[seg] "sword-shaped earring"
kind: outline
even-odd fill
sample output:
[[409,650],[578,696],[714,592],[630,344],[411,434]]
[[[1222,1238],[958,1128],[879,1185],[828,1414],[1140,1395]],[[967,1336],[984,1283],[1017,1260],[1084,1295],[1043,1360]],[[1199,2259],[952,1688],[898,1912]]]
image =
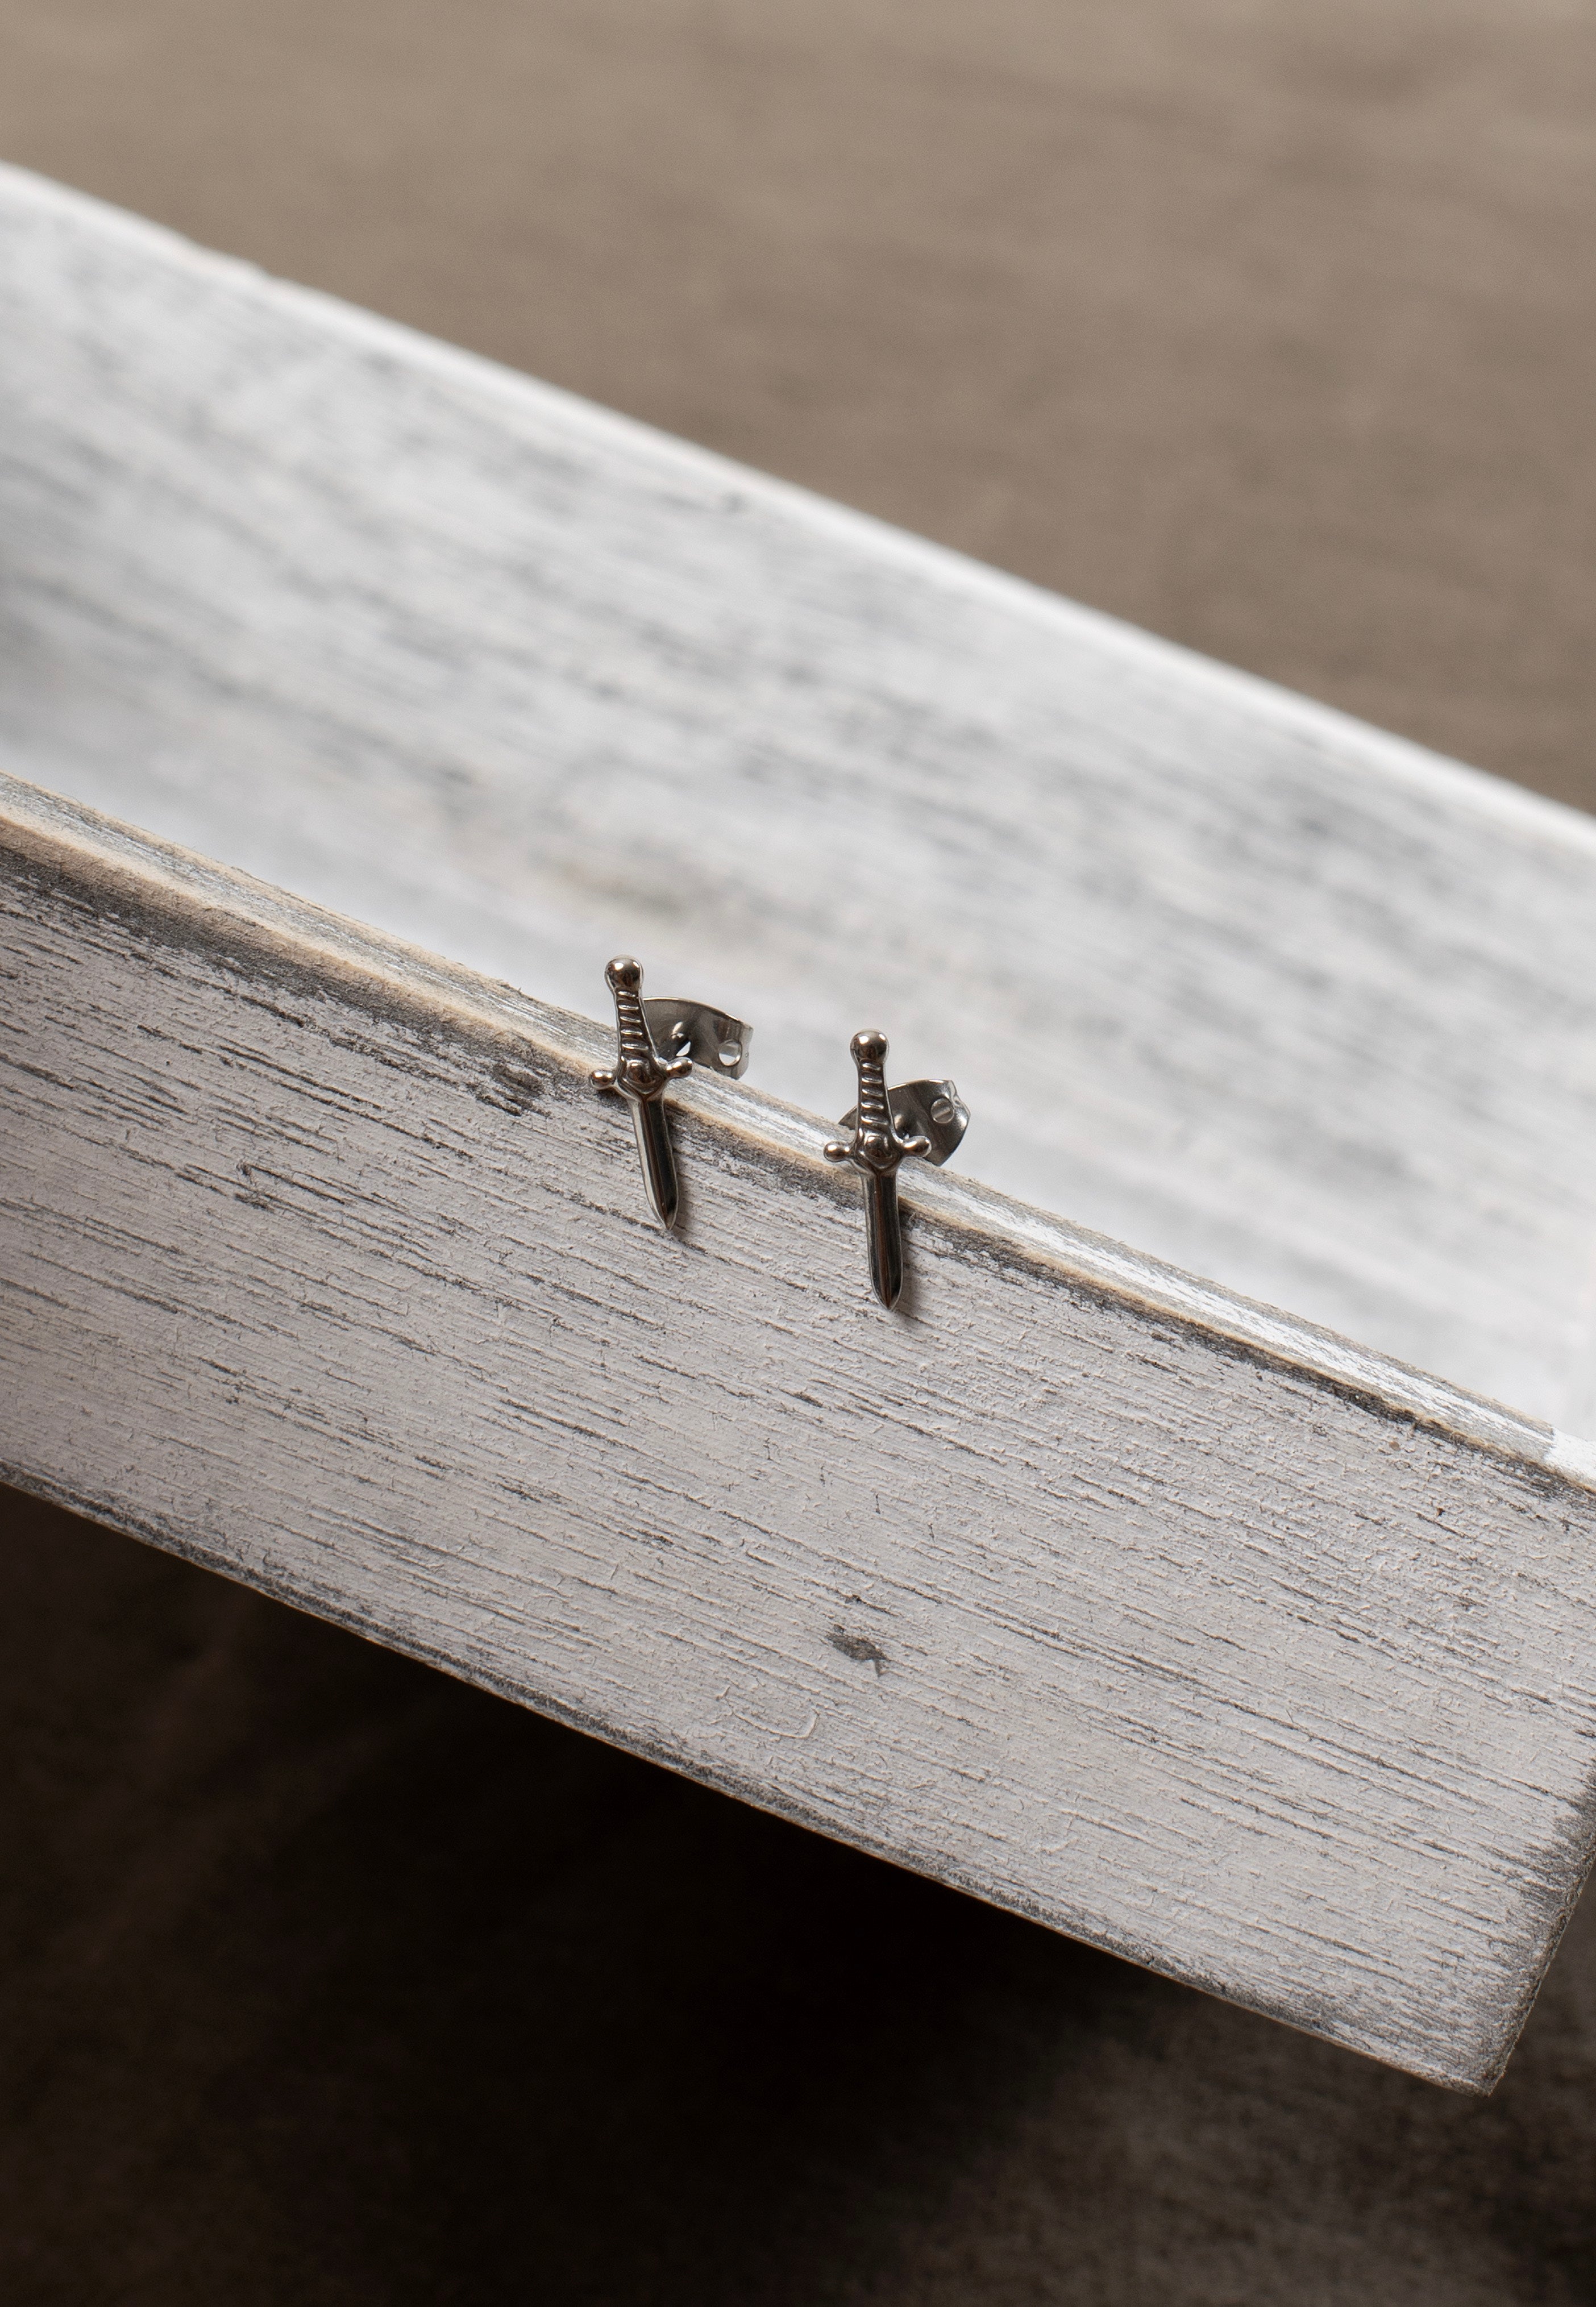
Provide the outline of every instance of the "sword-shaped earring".
[[616,1066],[592,1072],[595,1085],[621,1093],[629,1102],[647,1192],[655,1214],[667,1229],[674,1225],[679,1198],[674,1158],[662,1102],[667,1083],[691,1074],[695,1063],[725,1078],[738,1078],[747,1068],[751,1029],[725,1013],[698,1002],[641,999],[642,970],[635,958],[617,956],[606,967],[605,979],[614,999],[618,1039]]
[[850,1142],[828,1142],[823,1150],[828,1161],[853,1162],[864,1179],[868,1255],[872,1289],[881,1304],[890,1309],[897,1302],[903,1283],[903,1259],[896,1174],[905,1158],[926,1158],[938,1167],[951,1158],[968,1127],[969,1114],[952,1081],[918,1081],[888,1091],[884,1079],[888,1042],[880,1031],[855,1033],[849,1046],[857,1068],[858,1106],[844,1116],[838,1127],[854,1132]]

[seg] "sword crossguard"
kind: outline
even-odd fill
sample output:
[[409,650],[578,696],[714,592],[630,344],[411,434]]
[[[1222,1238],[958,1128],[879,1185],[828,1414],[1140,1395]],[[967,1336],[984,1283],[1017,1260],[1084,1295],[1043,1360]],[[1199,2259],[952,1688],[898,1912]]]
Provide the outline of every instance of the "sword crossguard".
[[931,1152],[931,1141],[926,1135],[905,1135],[892,1111],[884,1072],[889,1042],[880,1032],[868,1029],[854,1034],[849,1046],[857,1070],[858,1095],[851,1141],[828,1141],[822,1149],[827,1159],[834,1162],[849,1162],[865,1173],[884,1179],[894,1175],[904,1159],[923,1156]]

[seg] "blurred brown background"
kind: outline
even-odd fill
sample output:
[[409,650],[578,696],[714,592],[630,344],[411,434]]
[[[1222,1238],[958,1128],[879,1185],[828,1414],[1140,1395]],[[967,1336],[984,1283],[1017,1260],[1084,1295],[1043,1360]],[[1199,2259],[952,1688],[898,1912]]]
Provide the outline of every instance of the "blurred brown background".
[[1558,796],[1596,807],[1591,563],[1596,517],[1596,10],[1579,0],[0,0],[0,154],[873,511]]
[[[1506,2082],[1489,2105],[1454,2100],[782,1827],[135,1546],[10,1497],[0,1562],[7,1758],[0,1939],[0,2283],[17,2303],[564,2303],[1240,2307],[1596,2301],[1596,1919],[1576,1922]],[[1590,564],[1596,517],[1596,7],[1591,1],[982,0],[0,0],[0,154],[859,505],[1563,798],[1596,808]]]

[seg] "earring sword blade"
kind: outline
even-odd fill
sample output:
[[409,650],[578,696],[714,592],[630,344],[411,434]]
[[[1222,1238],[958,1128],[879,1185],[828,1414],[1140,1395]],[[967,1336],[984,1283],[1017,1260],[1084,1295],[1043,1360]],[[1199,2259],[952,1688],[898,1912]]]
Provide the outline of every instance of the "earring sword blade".
[[[905,1092],[888,1093],[884,1071],[888,1045],[884,1034],[872,1030],[855,1034],[849,1047],[858,1072],[858,1102],[841,1126],[853,1128],[850,1139],[828,1143],[822,1149],[828,1161],[850,1162],[861,1172],[864,1187],[868,1260],[872,1290],[879,1301],[889,1310],[897,1304],[902,1287],[904,1269],[896,1173],[904,1159],[928,1157],[936,1163],[946,1160],[957,1145],[969,1119],[950,1084],[914,1084]],[[919,1128],[914,1126],[922,1111],[938,1116]],[[903,1115],[895,1112],[894,1100],[904,1102]]]
[[631,1105],[636,1142],[650,1206],[667,1230],[674,1226],[679,1207],[678,1181],[662,1096],[669,1082],[691,1074],[693,1061],[687,1055],[665,1059],[659,1053],[640,995],[643,971],[634,958],[622,955],[610,961],[605,974],[615,1004],[618,1046],[615,1066],[593,1072],[594,1085],[622,1094]]
[[674,1228],[677,1215],[679,1193],[676,1168],[664,1105],[660,1100],[637,1098],[630,1102],[635,1137],[648,1198],[656,1214],[665,1228]]

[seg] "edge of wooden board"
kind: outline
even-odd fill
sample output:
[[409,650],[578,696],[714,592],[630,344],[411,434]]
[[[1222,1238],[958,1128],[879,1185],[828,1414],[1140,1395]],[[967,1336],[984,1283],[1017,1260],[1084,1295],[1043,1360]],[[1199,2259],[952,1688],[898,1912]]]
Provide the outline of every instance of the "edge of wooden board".
[[[0,849],[92,900],[97,913],[148,922],[161,939],[226,963],[255,956],[380,1018],[443,1026],[511,1065],[526,1052],[575,1083],[614,1054],[612,1031],[289,896],[21,782],[0,776]],[[1510,1464],[1544,1488],[1596,1491],[1596,1452],[1543,1426],[1268,1308],[1248,1301],[955,1176],[926,1172],[904,1179],[905,1210],[974,1241],[981,1256],[1013,1271],[1066,1279],[1075,1289],[1196,1331],[1223,1352],[1334,1394],[1373,1419],[1423,1430]],[[326,1617],[806,1826],[836,1834],[838,1823],[733,1769],[708,1766],[528,1686],[305,1592],[287,1576],[279,1582],[111,1498],[64,1489],[14,1462],[5,1479]],[[1545,1911],[1541,1957],[1497,2023],[1497,2054],[1472,2072],[1453,2071],[1365,2043],[1280,2002],[1235,1993],[1200,1967],[1098,1931],[1093,1942],[1278,2020],[1394,2062],[1456,2089],[1489,2091],[1502,2071],[1581,1886],[1571,1878],[1554,1914]],[[693,1080],[677,1094],[702,1128],[838,1198],[847,1190],[820,1154],[831,1126],[740,1084]],[[850,1822],[845,1839],[896,1863],[908,1863],[963,1891],[994,1900],[991,1888],[952,1861],[933,1865]],[[1007,1893],[995,1901],[1058,1929],[1057,1915]]]
[[[614,1030],[350,920],[0,771],[0,846],[59,870],[116,900],[166,913],[203,944],[225,944],[248,931],[284,956],[400,1010],[434,1011],[527,1046],[579,1076],[614,1058]],[[1276,1308],[1245,1298],[957,1174],[921,1168],[900,1172],[902,1204],[974,1234],[1014,1264],[1035,1263],[1088,1287],[1188,1324],[1274,1365],[1311,1374],[1375,1413],[1424,1425],[1596,1493],[1596,1446]],[[696,1076],[672,1093],[711,1125],[828,1179],[834,1176],[820,1150],[836,1125],[775,1099],[747,1082],[716,1082]]]

